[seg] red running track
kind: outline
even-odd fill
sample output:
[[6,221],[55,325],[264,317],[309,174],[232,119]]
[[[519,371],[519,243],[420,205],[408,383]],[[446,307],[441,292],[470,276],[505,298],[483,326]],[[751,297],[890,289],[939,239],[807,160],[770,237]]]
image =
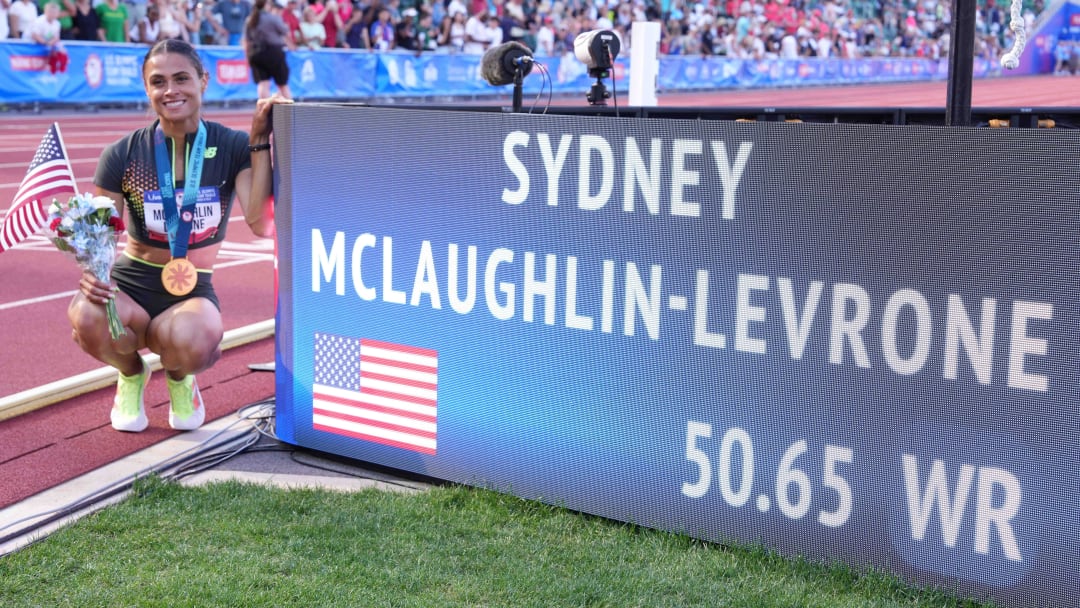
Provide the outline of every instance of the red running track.
[[[113,389],[100,389],[0,423],[0,508],[6,506],[177,434],[167,426],[167,395],[161,373],[154,374],[145,397],[151,428],[139,434],[117,433],[108,425]],[[0,398],[103,367],[79,349],[72,340],[65,310],[76,289],[80,272],[73,259],[61,253],[41,234],[0,255],[0,372]],[[52,122],[59,122],[79,191],[93,191],[92,176],[102,147],[150,121],[146,113],[86,113],[44,115],[18,114],[0,117],[0,206],[5,214],[43,134]],[[215,270],[215,287],[221,301],[226,331],[274,318],[273,240],[255,238],[248,229],[238,208],[234,210],[227,239]],[[209,420],[230,414],[243,406],[274,395],[273,374],[250,371],[246,365],[274,360],[273,340],[265,339],[226,352],[217,365],[198,377]],[[250,127],[250,109],[244,111],[207,113],[208,118],[245,131]]]
[[[165,392],[159,373],[149,387],[146,398],[152,427],[139,435],[113,432],[108,423],[112,389],[102,389],[0,423],[0,508],[89,471],[175,434],[165,424]],[[79,272],[73,261],[56,251],[43,236],[35,236],[30,242],[0,255],[0,327],[5,328],[0,341],[0,398],[102,367],[71,342],[65,309],[75,289]],[[37,115],[12,113],[0,116],[0,211],[5,213],[43,133],[52,121],[59,122],[80,190],[92,190],[92,176],[101,148],[152,119],[144,112],[65,113]],[[945,108],[948,83],[936,82],[818,88],[723,91],[659,96],[662,106],[743,107],[867,107]],[[273,318],[273,242],[254,238],[234,212],[233,225],[215,273],[215,285],[221,299],[226,331]],[[246,364],[273,360],[273,341],[264,340],[227,352],[220,362],[199,377],[210,419],[232,413],[244,405],[273,395],[273,375],[249,371]],[[1080,97],[1080,77],[1010,77],[974,82],[971,101],[975,107],[1072,107]],[[249,126],[250,108],[231,111],[207,111],[208,118],[245,131]],[[562,98],[558,105],[586,104],[583,99]]]

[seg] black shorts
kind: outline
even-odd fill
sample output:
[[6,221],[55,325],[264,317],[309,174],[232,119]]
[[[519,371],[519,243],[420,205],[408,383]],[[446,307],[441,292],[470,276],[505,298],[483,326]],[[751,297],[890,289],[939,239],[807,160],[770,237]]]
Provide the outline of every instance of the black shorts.
[[212,273],[200,271],[197,274],[197,282],[192,292],[183,296],[174,296],[165,291],[161,278],[163,267],[132,258],[122,254],[115,261],[111,276],[119,288],[147,312],[152,320],[173,305],[195,297],[202,297],[208,299],[220,310],[220,304],[212,285]]
[[265,46],[250,56],[249,61],[254,82],[257,83],[272,79],[280,87],[288,84],[289,70],[283,47]]

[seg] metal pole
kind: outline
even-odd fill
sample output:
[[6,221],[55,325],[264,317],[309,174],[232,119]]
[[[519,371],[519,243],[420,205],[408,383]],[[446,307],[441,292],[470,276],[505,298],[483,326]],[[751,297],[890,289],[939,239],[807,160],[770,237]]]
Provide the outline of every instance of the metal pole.
[[975,20],[977,4],[976,0],[953,0],[947,99],[946,124],[952,126],[971,126],[971,105],[974,49],[975,45]]

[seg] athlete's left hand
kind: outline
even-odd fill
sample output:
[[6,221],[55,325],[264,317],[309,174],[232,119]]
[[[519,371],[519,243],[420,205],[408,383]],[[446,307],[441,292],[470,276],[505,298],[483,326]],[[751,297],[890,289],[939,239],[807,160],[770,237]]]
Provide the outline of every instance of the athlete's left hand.
[[292,99],[286,98],[275,92],[272,96],[257,101],[255,112],[253,118],[250,136],[251,142],[260,141],[267,141],[272,130],[271,112],[274,105],[281,104],[289,104],[294,103]]

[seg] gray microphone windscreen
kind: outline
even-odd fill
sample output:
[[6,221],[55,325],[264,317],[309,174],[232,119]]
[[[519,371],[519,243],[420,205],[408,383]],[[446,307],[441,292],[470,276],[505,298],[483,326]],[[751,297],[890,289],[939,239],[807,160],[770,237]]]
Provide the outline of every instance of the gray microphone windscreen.
[[[510,41],[487,50],[481,60],[481,77],[490,84],[494,86],[500,86],[513,83],[515,76],[514,59],[524,57],[532,57],[532,51],[524,45],[515,41]],[[531,65],[527,65],[522,74],[527,73],[531,70]]]

